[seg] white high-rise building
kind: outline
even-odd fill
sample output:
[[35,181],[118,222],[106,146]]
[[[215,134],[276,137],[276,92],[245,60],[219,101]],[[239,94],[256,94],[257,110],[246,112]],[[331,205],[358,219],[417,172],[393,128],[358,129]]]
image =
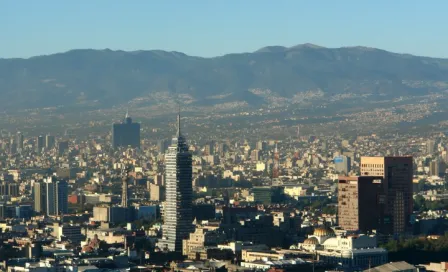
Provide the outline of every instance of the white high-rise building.
[[192,155],[189,151],[185,138],[181,135],[180,128],[180,115],[177,116],[177,135],[172,139],[172,143],[169,147],[165,155],[166,170],[165,173],[166,195],[166,201],[164,207],[164,213],[163,236],[158,245],[160,249],[168,251],[182,252],[182,243],[184,239],[188,239],[190,233],[194,231],[192,212]]
[[435,151],[435,141],[432,139],[428,139],[426,143],[426,151],[428,155],[432,155]]
[[45,212],[46,208],[45,206],[46,201],[45,196],[46,198],[45,188],[43,187],[43,183],[37,182],[35,182],[33,186],[34,209],[34,211],[38,213]]

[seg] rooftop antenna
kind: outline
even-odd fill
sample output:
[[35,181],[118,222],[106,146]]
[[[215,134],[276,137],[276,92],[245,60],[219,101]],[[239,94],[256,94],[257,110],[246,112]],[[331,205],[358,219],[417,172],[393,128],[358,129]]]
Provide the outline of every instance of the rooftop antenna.
[[179,137],[180,137],[181,133],[181,126],[180,117],[181,119],[180,114],[180,104],[178,101],[178,108],[177,123],[177,132],[176,136]]

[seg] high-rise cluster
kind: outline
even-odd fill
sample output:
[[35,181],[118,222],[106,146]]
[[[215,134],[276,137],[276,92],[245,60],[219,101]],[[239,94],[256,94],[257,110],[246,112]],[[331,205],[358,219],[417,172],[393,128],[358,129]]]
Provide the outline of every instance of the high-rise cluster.
[[47,215],[60,215],[68,213],[68,185],[66,181],[58,181],[53,177],[49,177],[42,182],[38,182],[34,183],[33,191],[34,203],[34,210],[39,213],[43,213]]
[[402,234],[409,230],[411,217],[413,206],[413,189],[412,185],[413,175],[413,161],[412,157],[361,157],[361,164],[360,166],[361,176],[357,177],[340,177],[338,187],[338,213],[339,225],[345,229],[366,231],[377,230],[384,234]]

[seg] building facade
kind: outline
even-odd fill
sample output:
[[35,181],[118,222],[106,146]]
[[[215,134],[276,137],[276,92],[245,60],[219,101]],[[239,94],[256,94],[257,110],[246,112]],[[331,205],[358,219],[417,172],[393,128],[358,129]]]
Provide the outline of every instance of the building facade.
[[51,149],[55,147],[55,136],[51,135],[46,135],[45,140],[45,145],[46,149]]
[[412,157],[408,156],[406,157],[361,157],[361,163],[360,167],[361,171],[361,176],[381,176],[384,180],[384,190],[386,197],[386,212],[384,216],[385,227],[382,231],[389,234],[401,234],[410,229],[410,219],[413,209],[413,161]]
[[189,151],[188,146],[185,139],[182,135],[180,129],[180,114],[177,118],[177,135],[172,139],[172,143],[165,155],[166,171],[165,170],[166,198],[164,209],[163,237],[159,242],[159,248],[168,251],[182,252],[182,241],[188,238],[190,233],[194,230],[192,214],[192,155]]
[[112,144],[113,148],[123,147],[127,147],[129,146],[133,148],[140,148],[140,123],[133,123],[132,118],[127,115],[122,123],[117,123],[113,124],[112,135]]
[[22,133],[20,132],[18,132],[16,136],[16,141],[17,147],[19,150],[23,150],[24,146],[24,137]]
[[8,182],[4,182],[0,183],[0,195],[15,197],[19,196],[19,185],[18,183]]
[[362,176],[360,177],[339,177],[338,186],[338,218],[339,226],[346,230],[368,232],[375,230],[381,229],[384,217],[385,202],[386,202],[383,184],[383,177],[378,177]]
[[36,142],[35,146],[36,148],[36,152],[38,153],[42,152],[42,151],[45,146],[45,140],[44,136],[41,135],[36,138]]
[[[34,207],[36,212],[44,212],[48,215],[59,215],[68,213],[68,186],[67,182],[54,180],[52,177],[46,179],[43,183],[36,183],[34,189]],[[37,195],[39,191],[45,191],[39,196]]]
[[45,212],[46,208],[45,206],[46,194],[45,188],[43,183],[41,182],[35,182],[33,186],[33,191],[34,207],[34,211],[38,213],[42,213]]
[[278,203],[281,199],[281,198],[284,193],[284,187],[276,186],[271,187],[265,186],[262,186],[258,187],[253,187],[252,190],[254,198],[254,202],[262,204],[269,205],[273,203]]
[[165,188],[164,186],[156,185],[158,184],[149,183],[150,199],[152,201],[163,201],[165,198]]
[[123,174],[122,181],[122,193],[121,206],[124,207],[128,207],[129,203],[129,172],[132,170],[128,169],[123,169],[123,171],[122,176]]
[[206,246],[217,246],[219,242],[224,241],[225,239],[225,235],[215,230],[209,230],[200,226],[196,228],[195,232],[189,234],[189,238],[183,240],[183,247],[182,252],[184,256],[188,256],[189,259],[197,259],[197,254],[205,251]]
[[348,175],[351,170],[351,158],[347,156],[342,155],[334,158],[335,169],[337,173],[342,174]]
[[439,176],[441,171],[440,170],[440,163],[438,159],[434,159],[436,160],[431,161],[429,165],[429,175],[432,176]]
[[69,148],[69,144],[68,141],[59,141],[58,144],[58,153],[61,155],[65,153]]
[[319,260],[325,263],[332,264],[340,264],[344,267],[349,268],[359,268],[364,269],[369,267],[369,265],[374,266],[380,265],[386,263],[388,259],[388,254],[386,249],[380,248],[377,245],[377,240],[376,236],[362,235],[336,235],[332,229],[327,227],[315,228],[313,235],[311,235],[302,243],[300,243],[296,246],[292,246],[291,249],[296,249],[315,256]]

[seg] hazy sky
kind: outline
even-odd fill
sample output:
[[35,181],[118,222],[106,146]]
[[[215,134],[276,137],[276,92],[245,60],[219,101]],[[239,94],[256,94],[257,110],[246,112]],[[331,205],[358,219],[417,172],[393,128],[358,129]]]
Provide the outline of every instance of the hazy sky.
[[329,47],[361,45],[380,48],[396,52],[439,57],[448,57],[448,0],[311,0],[307,1],[295,0],[123,0],[0,0],[0,58],[25,57],[66,51],[81,48],[136,50],[158,49],[180,51],[188,54],[209,57],[228,53],[253,51],[268,45],[278,45],[291,46],[307,42]]

